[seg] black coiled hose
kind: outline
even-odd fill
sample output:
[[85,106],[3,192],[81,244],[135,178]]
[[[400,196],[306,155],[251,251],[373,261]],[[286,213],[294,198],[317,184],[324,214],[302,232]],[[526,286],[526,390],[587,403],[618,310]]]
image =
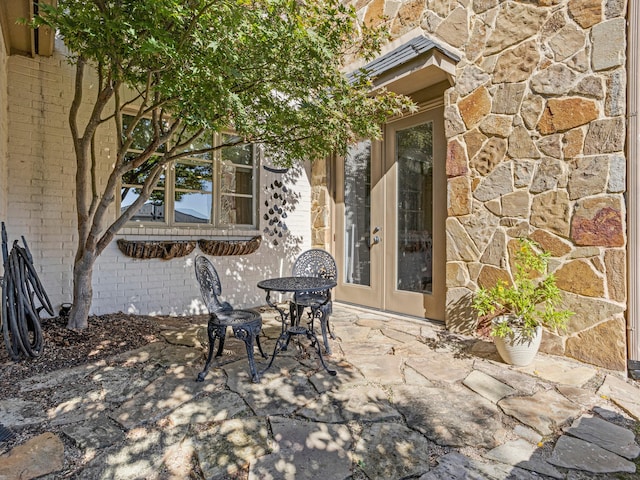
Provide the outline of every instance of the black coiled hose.
[[53,317],[53,308],[33,266],[33,260],[24,236],[22,239],[23,247],[15,240],[10,253],[8,249],[8,243],[6,229],[2,221],[2,250],[4,269],[2,280],[1,312],[0,319],[2,327],[5,345],[12,360],[17,361],[24,357],[37,357],[42,353],[44,345],[39,313],[43,309]]

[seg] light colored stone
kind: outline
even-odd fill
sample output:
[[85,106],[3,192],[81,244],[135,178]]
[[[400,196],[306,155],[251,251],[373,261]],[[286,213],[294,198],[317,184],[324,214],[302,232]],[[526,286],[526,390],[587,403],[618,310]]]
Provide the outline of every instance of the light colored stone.
[[507,137],[510,135],[512,128],[512,119],[510,116],[502,115],[492,115],[487,116],[480,124],[479,127],[480,131],[489,137],[495,136],[502,137]]
[[580,296],[566,292],[563,296],[562,306],[568,309],[575,313],[569,320],[567,328],[567,332],[569,335],[577,333],[592,327],[599,323],[612,318],[624,312],[625,308],[619,304],[613,303],[604,299],[598,299]]
[[491,78],[486,72],[477,66],[472,64],[464,68],[460,74],[456,78],[455,90],[463,97],[469,94],[478,88],[488,83]]
[[470,237],[474,239],[474,243],[482,252],[484,250],[491,240],[499,223],[500,219],[494,216],[480,205],[476,204],[472,215],[460,217],[460,222],[468,233]]
[[493,403],[496,403],[505,397],[516,394],[516,390],[507,385],[484,373],[474,370],[462,381],[464,385]]
[[622,371],[626,370],[626,340],[625,325],[623,319],[613,319],[599,324],[591,329],[580,332],[577,336],[573,336],[567,339],[566,348],[566,354],[583,362],[604,367],[611,370]]
[[598,77],[594,76],[588,76],[579,81],[571,91],[572,94],[599,99],[603,99],[605,96],[604,88],[602,79]]
[[531,199],[529,193],[523,190],[512,192],[507,194],[502,197],[502,215],[510,217],[528,218],[530,210]]
[[544,135],[552,134],[558,132],[562,132],[588,123],[594,120],[598,117],[598,107],[594,101],[580,98],[574,98],[558,99],[552,98],[547,101],[546,106],[540,119],[537,126],[538,130]]
[[504,83],[503,84],[499,84],[493,96],[492,113],[499,114],[504,114],[511,115],[515,114],[519,111],[525,89],[525,83]]
[[623,151],[625,139],[625,120],[621,117],[594,121],[590,125],[584,143],[584,151],[585,155],[595,155],[603,153],[610,153]]
[[61,471],[64,465],[64,445],[58,436],[51,432],[47,432],[28,440],[24,443],[15,447],[5,454],[0,456],[0,477],[4,480],[28,480],[45,475]]
[[572,88],[576,80],[576,74],[564,64],[555,64],[539,72],[531,78],[530,86],[534,93],[549,95],[560,95],[566,93]]
[[606,21],[593,26],[591,35],[592,41],[592,66],[595,71],[606,70],[615,67],[623,65],[625,60],[625,54],[626,42],[625,37],[626,27],[624,18],[617,18],[612,20]]
[[448,181],[448,186],[447,209],[449,215],[457,216],[471,213],[472,194],[470,182],[469,178],[460,176],[453,178]]
[[619,196],[613,195],[586,198],[578,201],[575,206],[571,226],[571,238],[576,245],[591,246],[619,247],[624,245],[624,233],[621,200]]
[[592,297],[600,297],[604,295],[604,279],[595,272],[588,261],[584,260],[574,260],[565,264],[560,268],[554,272],[558,288],[581,295]]
[[568,188],[570,199],[574,200],[580,198],[605,193],[607,184],[609,169],[609,158],[606,156],[596,156],[592,157],[582,157],[569,162],[570,169],[568,183]]
[[581,128],[575,128],[577,129],[570,130],[564,133],[563,140],[563,154],[566,159],[572,158],[578,156],[582,151],[584,138],[584,134]]
[[467,285],[469,281],[469,275],[464,263],[460,262],[447,262],[446,269],[446,279],[447,287],[463,287]]
[[456,8],[438,27],[435,32],[436,36],[442,39],[449,44],[455,47],[459,48],[466,42],[469,35],[468,27],[467,10],[464,8]]
[[614,301],[623,302],[626,300],[626,280],[627,276],[626,271],[626,257],[624,251],[620,250],[608,249],[605,253],[604,260],[606,271],[607,283],[609,298]]
[[568,11],[573,20],[581,26],[582,28],[587,29],[600,22],[602,18],[602,0],[570,0],[568,3]]
[[554,190],[561,186],[563,186],[566,180],[566,168],[564,163],[559,160],[547,157],[540,162],[531,183],[530,190],[533,193],[540,193],[545,191]]
[[536,163],[532,161],[519,159],[520,160],[514,160],[514,187],[518,188],[529,187],[534,174]]
[[487,452],[484,456],[485,458],[509,465],[517,466],[524,469],[545,475],[552,478],[561,479],[565,477],[556,469],[542,458],[541,454],[537,454],[537,446],[530,443],[522,439],[510,441]]
[[473,10],[477,15],[497,6],[499,4],[499,0],[473,0]]
[[490,174],[505,158],[508,142],[504,139],[493,137],[488,140],[471,160],[470,166],[483,176]]
[[125,438],[123,431],[112,422],[105,417],[102,416],[97,419],[85,422],[81,422],[66,426],[62,430],[78,447],[84,450],[90,449],[98,449],[107,447],[123,441]]
[[612,401],[630,415],[637,421],[640,421],[640,389],[634,385],[623,380],[613,375],[607,375],[602,385],[596,393]]
[[539,391],[530,397],[524,397],[516,396],[508,397],[500,401],[498,405],[506,414],[514,417],[523,423],[530,426],[543,435],[550,435],[557,426],[561,426],[577,416],[579,412],[579,407],[551,389],[550,391]]
[[485,51],[485,55],[490,55],[504,50],[510,46],[517,44],[526,39],[534,36],[540,28],[546,18],[545,11],[531,6],[508,2],[501,5],[500,12],[496,21],[496,25],[494,30],[487,41]]
[[458,108],[454,105],[450,105],[445,108],[444,116],[445,132],[447,138],[452,138],[459,134],[463,133],[466,129]]
[[455,177],[468,174],[468,160],[465,148],[461,145],[459,141],[454,139],[450,141],[447,146],[446,169],[447,177]]
[[569,24],[558,30],[556,35],[553,36],[549,42],[549,45],[554,54],[555,61],[562,61],[570,57],[585,47],[585,43],[586,37],[584,33],[573,24]]
[[605,5],[605,14],[607,19],[624,15],[626,4],[626,0],[606,0]]
[[499,267],[506,264],[506,238],[504,232],[501,230],[496,230],[493,235],[480,260],[484,264]]
[[544,100],[541,96],[535,95],[528,95],[523,100],[521,108],[521,115],[526,127],[532,129],[536,127],[544,108]]
[[520,45],[499,55],[493,75],[493,83],[514,83],[521,82],[529,78],[540,60],[540,55],[538,50],[534,41],[528,41]]
[[562,435],[558,440],[555,446],[552,454],[548,460],[552,464],[561,467],[583,470],[594,473],[603,473],[624,472],[635,473],[635,465],[627,460],[594,444],[566,435]]
[[480,254],[477,248],[467,232],[456,217],[449,217],[446,222],[447,226],[446,230],[447,240],[447,259],[453,261],[457,260],[462,261],[475,261],[479,258]]
[[624,155],[613,155],[609,157],[609,180],[607,186],[608,193],[622,193],[626,187],[626,161]]
[[621,68],[608,74],[606,78],[606,91],[605,114],[610,117],[624,116],[626,112],[626,79],[625,70]]
[[471,370],[471,366],[459,360],[453,360],[446,365],[437,361],[439,353],[432,352],[427,356],[410,358],[406,360],[406,364],[431,381],[440,384],[450,384],[458,382],[465,378]]
[[512,162],[502,162],[486,177],[483,179],[473,193],[473,197],[483,202],[499,197],[513,191],[513,179]]
[[530,220],[531,225],[543,229],[548,230],[561,236],[566,238],[569,234],[570,216],[570,202],[567,192],[563,190],[545,192],[535,196],[532,203],[532,214]]
[[471,128],[480,122],[491,110],[491,99],[486,87],[481,87],[458,102],[458,107],[462,118],[467,128]]
[[546,155],[560,160],[562,153],[562,135],[557,134],[543,137],[536,142],[536,145],[541,152]]
[[539,476],[526,470],[501,463],[491,462],[482,462],[478,460],[467,457],[457,452],[451,452],[446,454],[438,459],[438,465],[425,475],[421,476],[419,480],[450,480],[454,479],[477,480],[493,480],[504,479],[533,480],[539,479]]

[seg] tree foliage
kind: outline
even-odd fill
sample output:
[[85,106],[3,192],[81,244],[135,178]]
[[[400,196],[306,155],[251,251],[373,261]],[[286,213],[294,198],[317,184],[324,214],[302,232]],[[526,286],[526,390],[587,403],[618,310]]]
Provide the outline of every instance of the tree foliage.
[[[227,145],[259,141],[272,159],[283,166],[344,150],[348,144],[362,137],[380,137],[380,125],[388,117],[413,108],[408,98],[384,91],[372,96],[366,75],[344,76],[344,59],[372,59],[386,33],[359,25],[353,8],[335,0],[60,0],[55,8],[44,3],[33,25],[46,24],[55,29],[64,41],[76,70],[74,95],[69,120],[77,162],[76,195],[79,240],[74,267],[74,299],[69,326],[83,329],[91,301],[91,272],[96,259],[120,229],[150,197],[167,164],[182,157],[197,155],[213,148],[197,141],[202,132],[233,128],[239,136],[229,137]],[[94,148],[97,131],[108,121],[115,125],[116,160],[103,189],[99,190],[95,166],[100,159]],[[114,220],[112,209],[120,179],[134,177],[144,171],[144,182],[135,201]],[[150,122],[152,128],[136,155],[129,153],[133,144],[142,140],[135,133],[139,122]],[[80,112],[89,102],[91,110],[87,120]],[[128,112],[134,119],[123,125],[122,112]],[[92,89],[88,90],[87,74],[91,73]]]

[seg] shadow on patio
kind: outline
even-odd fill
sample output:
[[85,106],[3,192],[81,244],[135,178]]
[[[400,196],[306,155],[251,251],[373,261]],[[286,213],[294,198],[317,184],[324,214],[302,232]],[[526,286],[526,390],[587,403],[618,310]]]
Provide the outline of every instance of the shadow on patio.
[[[195,382],[206,354],[206,317],[158,319],[164,340],[101,362],[26,381],[20,397],[0,401],[0,422],[15,430],[30,425],[31,438],[0,457],[0,474],[12,478],[74,478],[107,479],[158,478],[347,479],[568,478],[569,472],[579,470],[582,478],[603,478],[617,471],[620,478],[632,478],[639,451],[637,441],[640,389],[632,382],[576,362],[540,354],[531,367],[513,368],[500,362],[491,343],[446,332],[441,324],[367,311],[336,303],[331,320],[337,339],[332,341],[333,354],[325,359],[339,373],[334,378],[326,373],[304,337],[279,354],[259,384],[251,383],[244,344],[228,335],[223,356],[214,362],[204,383]],[[263,348],[270,355],[281,326],[272,310],[264,308]],[[30,400],[30,390],[45,389],[55,398],[55,408],[47,409]],[[269,362],[255,355],[259,371]]]

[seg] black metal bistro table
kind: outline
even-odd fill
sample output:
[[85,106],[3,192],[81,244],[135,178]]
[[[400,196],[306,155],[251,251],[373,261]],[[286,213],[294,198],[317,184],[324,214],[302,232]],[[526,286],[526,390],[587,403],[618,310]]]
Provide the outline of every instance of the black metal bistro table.
[[[268,305],[276,309],[280,314],[282,325],[281,334],[277,340],[269,365],[261,373],[266,372],[272,365],[276,355],[281,351],[286,350],[292,336],[297,335],[304,335],[312,342],[311,346],[316,348],[321,364],[330,375],[336,375],[336,371],[329,368],[324,361],[318,340],[313,330],[300,325],[300,320],[294,313],[298,311],[295,300],[291,300],[293,307],[287,312],[271,301],[271,291],[286,293],[303,294],[307,293],[325,291],[327,292],[337,285],[336,280],[319,277],[280,277],[259,281],[257,287],[266,291],[266,301]],[[327,294],[327,301],[331,298]]]

